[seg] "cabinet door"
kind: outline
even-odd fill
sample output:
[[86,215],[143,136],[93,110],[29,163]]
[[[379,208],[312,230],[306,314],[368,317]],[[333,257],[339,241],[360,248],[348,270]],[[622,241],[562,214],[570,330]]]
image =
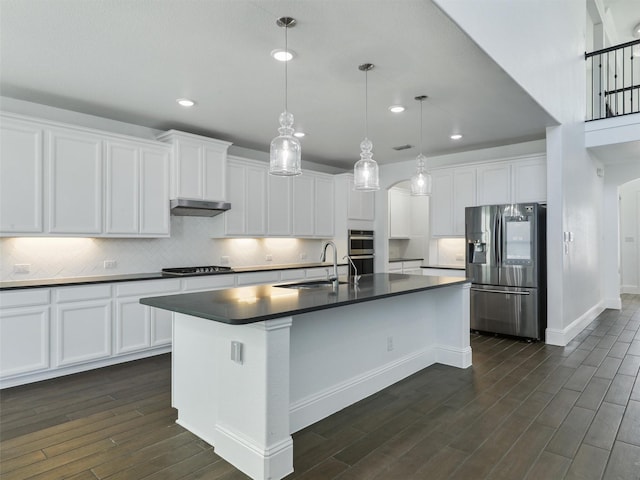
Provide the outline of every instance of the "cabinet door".
[[314,233],[316,237],[330,238],[334,236],[335,227],[334,226],[334,186],[333,177],[317,176],[315,180],[315,222]]
[[304,174],[293,179],[293,233],[297,236],[313,236],[316,212],[315,209],[315,180],[313,175],[309,174]]
[[150,308],[139,303],[139,297],[130,297],[128,298],[121,298],[116,300],[115,333],[115,354],[120,354],[147,348],[151,345],[150,337],[151,327],[151,312]]
[[478,179],[477,185],[478,189],[478,205],[487,205],[511,203],[511,166],[508,164],[495,164],[478,167],[477,171]]
[[292,181],[296,179],[288,177],[268,175],[268,182],[267,217],[267,234],[277,236],[284,236],[291,235],[292,231]]
[[204,195],[202,174],[203,170],[202,149],[200,143],[178,140],[175,148],[176,154],[174,170],[175,192],[175,197],[198,199],[203,199]]
[[49,306],[27,308],[5,309],[0,312],[0,377],[4,378],[9,376],[21,374],[49,368]]
[[168,236],[170,231],[169,210],[169,156],[166,151],[147,148],[141,148],[140,153],[140,214],[139,233],[146,236]]
[[43,171],[43,131],[38,126],[3,118],[0,128],[0,233],[39,233],[43,231],[43,204],[42,193]]
[[261,167],[247,166],[246,171],[246,190],[247,194],[246,211],[247,224],[246,225],[246,234],[251,235],[263,235],[266,230],[266,177],[267,175],[266,168]]
[[62,130],[51,131],[49,150],[49,169],[48,174],[49,200],[49,229],[50,233],[73,234],[97,234],[102,232],[102,159],[100,138],[87,134]]
[[247,186],[245,180],[245,172],[246,168],[244,165],[233,162],[229,162],[227,169],[228,187],[228,198],[232,208],[224,214],[225,225],[225,234],[230,235],[242,235],[246,233],[246,212],[247,208],[246,195]]
[[390,238],[409,238],[410,234],[410,201],[409,192],[395,188],[391,188],[388,193],[389,223],[389,234]]
[[205,200],[221,201],[227,199],[225,184],[226,174],[227,154],[228,144],[221,145],[205,143],[203,146],[204,178],[204,185],[203,187]]
[[458,236],[465,236],[465,208],[476,205],[476,169],[455,169],[453,177],[453,194],[452,198],[453,204],[453,235]]
[[546,184],[546,180],[547,169],[545,156],[537,159],[519,161],[512,164],[513,203],[536,202],[546,202],[547,197]]
[[106,218],[105,233],[112,234],[137,234],[139,222],[139,187],[140,181],[138,163],[138,149],[133,145],[122,143],[107,142],[105,150],[106,178],[105,200],[106,204]]
[[96,300],[92,301],[77,302],[58,304],[56,311],[56,339],[57,365],[61,366],[79,363],[109,357],[111,353],[111,300]]
[[432,193],[430,205],[431,229],[432,236],[449,236],[453,234],[453,171],[434,172],[432,174]]
[[154,308],[151,309],[151,346],[171,345],[172,341],[172,330],[173,312]]
[[369,220],[371,221],[375,219],[374,192],[366,192],[354,190],[354,185],[353,178],[350,178],[349,182],[348,199],[348,218],[356,220]]

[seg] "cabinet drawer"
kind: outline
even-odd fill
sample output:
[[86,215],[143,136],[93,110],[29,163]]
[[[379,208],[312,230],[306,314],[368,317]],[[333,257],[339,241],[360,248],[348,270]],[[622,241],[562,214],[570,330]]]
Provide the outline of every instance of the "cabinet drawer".
[[146,281],[138,282],[133,282],[119,283],[115,285],[116,291],[116,296],[120,297],[125,296],[133,296],[153,294],[158,294],[176,292],[180,291],[180,279],[175,279]]
[[0,307],[3,308],[24,307],[48,304],[50,300],[50,289],[28,289],[26,290],[22,290],[10,292],[4,292],[0,293]]
[[281,279],[282,281],[289,280],[293,280],[304,279],[305,277],[305,270],[303,269],[295,269],[293,270],[285,270],[281,271]]
[[221,275],[216,275],[197,277],[192,277],[183,279],[184,285],[184,290],[188,292],[200,290],[215,289],[230,288],[235,286],[235,275],[229,274],[225,274]]
[[242,274],[238,275],[238,285],[251,285],[258,284],[271,283],[278,282],[280,278],[280,271],[266,271],[264,272],[257,272]]
[[60,288],[55,290],[55,298],[57,302],[67,302],[96,299],[109,298],[111,297],[111,284],[105,284],[103,285],[94,285]]

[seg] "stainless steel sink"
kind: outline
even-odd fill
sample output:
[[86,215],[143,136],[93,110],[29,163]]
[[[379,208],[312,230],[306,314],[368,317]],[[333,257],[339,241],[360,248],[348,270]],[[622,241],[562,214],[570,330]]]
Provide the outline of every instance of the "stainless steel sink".
[[[276,287],[284,288],[305,289],[328,288],[332,288],[332,282],[328,280],[315,280],[313,281],[303,282],[286,284],[276,285]],[[338,284],[346,284],[346,281],[339,281]]]

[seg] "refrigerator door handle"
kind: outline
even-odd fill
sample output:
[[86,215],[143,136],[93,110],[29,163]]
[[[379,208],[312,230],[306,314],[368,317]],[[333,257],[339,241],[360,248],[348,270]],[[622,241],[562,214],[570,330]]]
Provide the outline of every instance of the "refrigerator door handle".
[[473,288],[472,286],[471,291],[473,291],[491,293],[507,294],[518,295],[530,295],[530,292],[526,291],[519,291],[497,290],[491,289]]

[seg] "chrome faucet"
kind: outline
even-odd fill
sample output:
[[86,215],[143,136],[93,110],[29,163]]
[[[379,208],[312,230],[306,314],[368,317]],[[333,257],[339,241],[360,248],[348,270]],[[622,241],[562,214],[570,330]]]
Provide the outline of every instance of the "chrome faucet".
[[332,241],[327,241],[323,246],[323,250],[321,256],[321,261],[324,262],[326,261],[326,253],[328,245],[333,247],[333,275],[329,275],[329,279],[333,284],[334,287],[337,287],[339,283],[338,279],[337,258],[337,249],[335,245]]
[[353,280],[354,286],[358,286],[358,281],[360,277],[358,274],[357,268],[354,263],[352,259],[349,255],[345,255],[342,259],[348,259],[348,260],[353,268],[354,272],[354,275],[352,276]]

